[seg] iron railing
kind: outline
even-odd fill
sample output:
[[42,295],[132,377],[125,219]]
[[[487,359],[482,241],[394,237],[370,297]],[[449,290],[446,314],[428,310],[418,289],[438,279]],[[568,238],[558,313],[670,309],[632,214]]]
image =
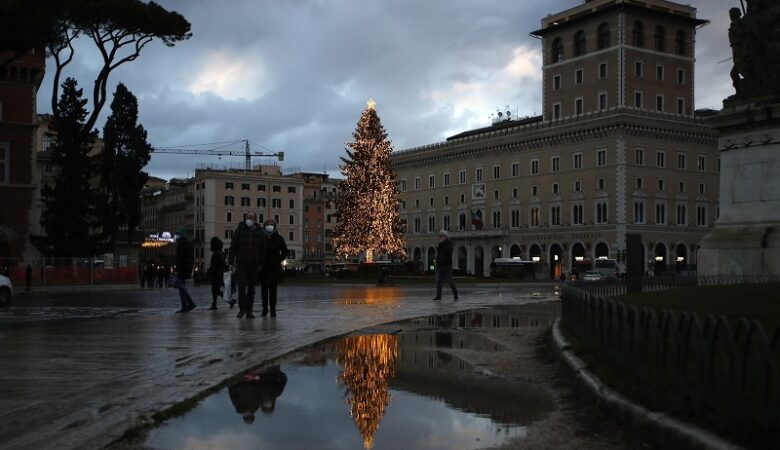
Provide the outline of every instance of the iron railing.
[[608,297],[627,292],[638,283],[644,291],[668,289],[680,286],[711,286],[756,283],[777,283],[780,290],[780,276],[708,276],[695,278],[655,277],[659,279],[623,280],[611,282],[567,283],[562,288],[562,324],[584,344],[593,348],[636,378],[645,388],[660,390],[659,395],[673,391],[676,404],[668,405],[671,411],[707,415],[719,423],[765,429],[780,426],[780,325],[768,331],[761,322],[744,318],[730,322],[725,317],[632,306]]

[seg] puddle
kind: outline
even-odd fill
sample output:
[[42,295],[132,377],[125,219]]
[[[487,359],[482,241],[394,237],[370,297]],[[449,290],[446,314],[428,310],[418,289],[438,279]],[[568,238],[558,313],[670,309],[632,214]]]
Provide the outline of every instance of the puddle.
[[527,312],[515,314],[509,314],[499,311],[469,311],[445,315],[430,316],[408,321],[418,327],[433,327],[441,329],[459,329],[504,328],[547,327],[558,317],[560,309],[558,304],[551,303],[550,304],[528,305],[537,311],[531,313]]
[[510,438],[525,437],[527,425],[548,415],[555,407],[554,401],[546,389],[531,384],[513,383],[477,375],[473,367],[451,353],[450,349],[462,348],[483,351],[502,351],[501,347],[482,336],[464,331],[431,330],[386,334],[359,334],[322,344],[284,358],[277,365],[255,371],[256,380],[243,380],[203,400],[196,408],[149,431],[142,442],[145,449],[237,449],[258,448],[281,449],[322,448],[357,449],[434,449],[479,448],[498,446]]

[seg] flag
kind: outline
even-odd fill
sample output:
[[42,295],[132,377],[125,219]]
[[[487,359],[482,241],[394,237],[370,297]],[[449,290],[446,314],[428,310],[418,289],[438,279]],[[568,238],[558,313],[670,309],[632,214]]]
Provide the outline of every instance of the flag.
[[471,224],[475,226],[475,228],[479,230],[483,228],[483,222],[481,218],[481,214],[476,214],[478,213],[473,210],[471,210]]

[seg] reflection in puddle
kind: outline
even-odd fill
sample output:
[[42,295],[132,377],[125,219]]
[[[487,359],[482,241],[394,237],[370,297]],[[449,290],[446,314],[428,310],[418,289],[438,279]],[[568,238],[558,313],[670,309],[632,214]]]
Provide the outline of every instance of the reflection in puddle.
[[[149,448],[220,449],[271,448],[366,448],[473,448],[497,446],[510,437],[525,437],[525,426],[544,417],[554,409],[554,402],[547,391],[534,385],[478,377],[466,362],[447,352],[452,348],[480,348],[486,343],[462,332],[419,331],[399,334],[375,334],[351,336],[291,355],[278,365],[244,378],[238,383],[205,399],[197,408],[150,431],[143,445]],[[487,351],[497,351],[491,344]]]
[[350,287],[336,290],[334,294],[335,298],[340,299],[336,302],[347,305],[364,304],[368,305],[387,304],[396,304],[399,300],[408,294],[402,288],[383,286],[385,287]]
[[407,321],[409,323],[419,327],[423,326],[447,329],[492,328],[505,328],[546,327],[550,325],[559,314],[560,308],[559,304],[553,303],[535,305],[527,305],[526,310],[531,309],[536,311],[514,314],[497,311],[469,311],[444,315],[436,315]]

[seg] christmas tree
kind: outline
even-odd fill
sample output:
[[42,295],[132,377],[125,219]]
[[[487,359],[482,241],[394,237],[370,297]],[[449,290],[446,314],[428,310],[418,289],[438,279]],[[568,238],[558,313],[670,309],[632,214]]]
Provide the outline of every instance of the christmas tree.
[[348,143],[346,151],[348,158],[342,158],[343,164],[340,168],[345,178],[339,185],[339,194],[336,201],[338,223],[334,231],[334,246],[337,255],[358,255],[364,251],[368,262],[373,261],[373,255],[384,253],[389,255],[404,256],[405,252],[404,231],[399,215],[399,192],[395,180],[395,173],[390,158],[392,146],[376,112],[374,103],[371,99],[364,110],[353,134],[354,142]]
[[338,379],[348,389],[345,402],[350,408],[350,413],[362,437],[365,449],[372,449],[374,436],[378,429],[386,407],[390,404],[391,398],[389,387],[390,381],[395,377],[399,359],[399,340],[397,335],[380,334],[346,337],[336,345],[339,352],[338,363],[344,367]]

